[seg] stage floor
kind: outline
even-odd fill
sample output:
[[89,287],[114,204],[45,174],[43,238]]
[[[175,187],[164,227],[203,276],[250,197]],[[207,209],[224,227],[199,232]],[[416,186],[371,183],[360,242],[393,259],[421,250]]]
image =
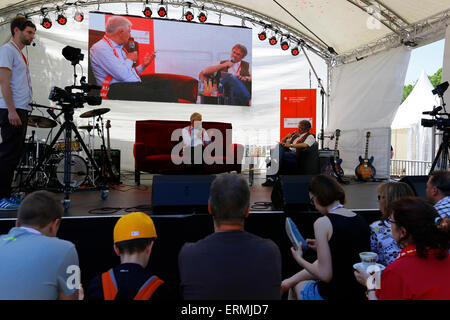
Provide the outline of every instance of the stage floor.
[[[101,200],[101,191],[90,191],[82,190],[75,192],[70,195],[70,206],[64,216],[68,218],[80,218],[118,216],[134,211],[140,211],[151,213],[151,196],[153,175],[145,173],[141,174],[141,186],[136,186],[134,182],[134,172],[122,172],[121,176],[122,184],[113,186],[106,200]],[[378,208],[376,188],[382,182],[358,182],[353,179],[349,179],[351,183],[343,185],[346,195],[347,200],[346,207],[351,209],[370,210],[377,210]],[[272,187],[264,187],[260,185],[265,181],[265,172],[256,170],[254,176],[254,180],[250,195],[251,212],[270,212],[272,207],[260,204],[271,202],[271,195]],[[17,211],[0,211],[0,219],[15,219],[17,215]],[[64,199],[64,193],[57,193],[57,199]],[[246,179],[249,179],[248,171],[242,173]]]

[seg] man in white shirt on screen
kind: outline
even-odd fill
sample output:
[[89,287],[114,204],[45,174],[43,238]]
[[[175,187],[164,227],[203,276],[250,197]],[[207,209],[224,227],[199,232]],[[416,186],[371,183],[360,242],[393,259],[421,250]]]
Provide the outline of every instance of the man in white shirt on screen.
[[127,18],[119,16],[112,16],[107,20],[105,30],[105,36],[91,47],[90,52],[90,62],[97,84],[102,86],[101,96],[106,97],[110,85],[117,82],[141,82],[140,74],[148,67],[155,57],[155,54],[147,53],[143,59],[143,63],[135,67],[132,66],[138,60],[138,51],[127,52],[123,46],[129,41],[131,34],[131,22]]
[[232,49],[229,60],[222,61],[217,65],[210,66],[204,69],[200,74],[200,76],[209,76],[218,73],[219,78],[222,71],[230,74],[225,75],[221,80],[225,88],[229,90],[230,93],[231,105],[236,105],[251,106],[251,95],[247,86],[250,86],[252,79],[250,72],[250,64],[242,59],[247,55],[247,48],[240,44],[236,44]]
[[190,117],[191,125],[182,129],[183,145],[183,154],[188,164],[195,173],[200,173],[202,168],[203,159],[202,158],[204,149],[211,141],[206,131],[202,126],[202,114],[195,112]]

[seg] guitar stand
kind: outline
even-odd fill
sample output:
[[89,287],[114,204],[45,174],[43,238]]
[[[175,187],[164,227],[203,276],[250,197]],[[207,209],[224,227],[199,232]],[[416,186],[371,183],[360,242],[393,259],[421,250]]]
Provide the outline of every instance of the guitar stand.
[[55,145],[58,139],[63,132],[65,133],[64,138],[65,145],[64,154],[64,185],[62,189],[65,195],[64,199],[62,203],[66,212],[70,205],[70,194],[76,191],[71,182],[72,142],[72,131],[80,143],[90,162],[98,174],[100,183],[96,189],[102,191],[101,198],[105,201],[110,191],[106,188],[104,178],[100,169],[94,159],[91,153],[87,148],[76,127],[73,121],[74,109],[71,107],[65,110],[63,106],[64,121],[49,147],[46,151],[44,156],[38,162],[28,174],[23,184],[22,188],[25,189],[29,186],[32,178],[42,166],[44,162],[48,160]]

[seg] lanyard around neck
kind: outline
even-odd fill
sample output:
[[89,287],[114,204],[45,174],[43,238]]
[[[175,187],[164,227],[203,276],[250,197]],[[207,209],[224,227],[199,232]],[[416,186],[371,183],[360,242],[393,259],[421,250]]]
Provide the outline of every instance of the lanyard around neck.
[[[110,39],[108,37],[104,36],[103,38],[107,43],[113,50],[114,55],[118,58],[119,58],[119,56],[117,52],[112,44]],[[126,49],[122,47],[122,49],[127,55],[127,53]]]

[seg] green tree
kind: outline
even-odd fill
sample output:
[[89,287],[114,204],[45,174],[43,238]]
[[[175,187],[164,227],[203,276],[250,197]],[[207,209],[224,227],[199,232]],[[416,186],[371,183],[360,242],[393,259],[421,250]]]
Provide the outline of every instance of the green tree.
[[[440,68],[431,76],[428,77],[430,81],[434,88],[435,87],[441,83],[442,73],[442,68]],[[415,86],[417,82],[417,80],[414,84],[410,84],[404,87],[403,96],[402,102],[407,98]]]

